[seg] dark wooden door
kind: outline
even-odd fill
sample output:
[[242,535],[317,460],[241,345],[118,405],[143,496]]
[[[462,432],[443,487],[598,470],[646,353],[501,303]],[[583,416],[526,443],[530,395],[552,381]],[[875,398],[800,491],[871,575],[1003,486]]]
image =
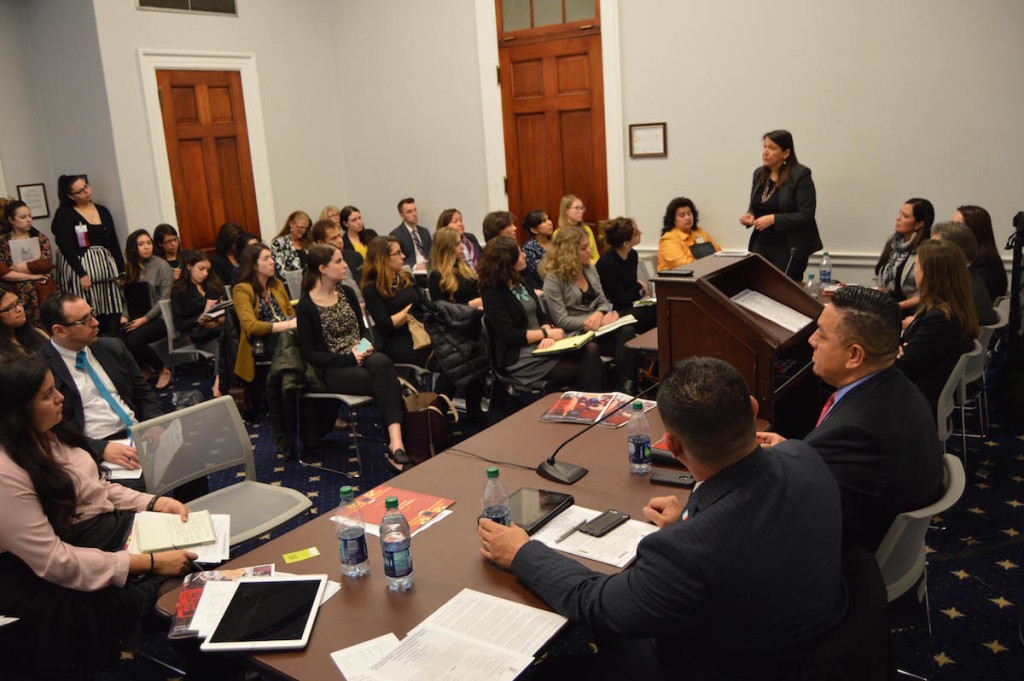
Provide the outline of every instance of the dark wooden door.
[[[592,224],[608,218],[607,176],[604,125],[602,64],[599,32],[583,36],[543,38],[527,44],[501,44],[499,51],[509,207],[520,220],[529,210],[544,209],[557,224],[559,201],[564,194],[573,194],[581,198],[587,208],[586,221]],[[520,230],[521,241],[530,238]]]
[[183,71],[157,70],[157,78],[179,231],[183,248],[212,250],[217,230],[225,222],[236,222],[252,233],[259,234],[260,230],[240,74],[233,71]]

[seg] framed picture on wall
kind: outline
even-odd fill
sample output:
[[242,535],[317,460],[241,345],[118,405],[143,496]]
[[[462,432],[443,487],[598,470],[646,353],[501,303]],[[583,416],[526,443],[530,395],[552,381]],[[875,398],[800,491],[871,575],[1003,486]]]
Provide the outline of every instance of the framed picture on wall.
[[46,218],[50,216],[45,187],[43,183],[17,185],[18,198],[25,203],[29,209],[32,218]]
[[664,121],[659,123],[634,124],[629,125],[630,158],[636,158],[667,157],[667,125]]

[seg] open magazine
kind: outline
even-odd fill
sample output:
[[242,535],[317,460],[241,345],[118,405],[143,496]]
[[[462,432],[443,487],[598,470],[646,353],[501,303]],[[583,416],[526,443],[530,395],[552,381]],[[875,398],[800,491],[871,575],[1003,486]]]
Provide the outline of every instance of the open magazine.
[[[539,419],[543,421],[583,424],[593,424],[609,414],[611,415],[599,425],[612,428],[618,428],[628,423],[631,413],[630,407],[624,407],[616,413],[612,414],[617,408],[634,400],[632,396],[617,392],[605,393],[593,393],[569,391],[562,394]],[[655,407],[657,402],[642,399],[645,413]]]

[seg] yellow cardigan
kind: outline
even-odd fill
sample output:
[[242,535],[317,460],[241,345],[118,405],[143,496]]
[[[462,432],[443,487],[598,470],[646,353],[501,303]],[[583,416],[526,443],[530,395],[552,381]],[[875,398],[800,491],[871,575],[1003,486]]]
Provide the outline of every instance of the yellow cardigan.
[[711,243],[717,252],[721,249],[704,230],[695,227],[688,235],[680,229],[674,229],[660,237],[658,249],[658,271],[670,270],[692,262],[696,259],[690,251],[690,247],[698,243]]
[[[266,336],[272,333],[272,323],[258,320],[255,295],[252,285],[248,283],[239,283],[232,288],[232,296],[240,327],[240,338],[234,371],[236,375],[248,382],[254,381],[255,375],[255,362],[248,336]],[[285,315],[294,316],[294,310],[290,302],[286,287],[278,278],[271,278],[268,282],[268,288]]]

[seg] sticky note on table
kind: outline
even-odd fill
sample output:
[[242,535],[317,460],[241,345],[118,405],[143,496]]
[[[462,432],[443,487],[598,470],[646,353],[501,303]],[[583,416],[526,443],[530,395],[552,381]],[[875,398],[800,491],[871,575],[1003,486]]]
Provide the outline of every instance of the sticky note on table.
[[282,555],[285,563],[289,564],[319,556],[320,554],[319,550],[315,547],[311,547],[309,548],[289,553]]

